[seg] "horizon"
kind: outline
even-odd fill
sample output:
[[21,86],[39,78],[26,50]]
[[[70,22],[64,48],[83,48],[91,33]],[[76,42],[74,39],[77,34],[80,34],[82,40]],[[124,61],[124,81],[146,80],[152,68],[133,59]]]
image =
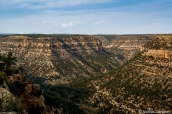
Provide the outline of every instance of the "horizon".
[[73,33],[8,33],[0,32],[0,35],[150,35],[148,34],[153,35],[167,35],[172,34],[172,33],[129,33],[127,34],[128,33],[121,34],[117,34],[113,33],[107,34],[98,33],[96,34],[87,34]]
[[0,1],[0,23],[1,25],[0,32],[4,33],[17,34],[78,34],[85,34],[89,35],[104,34],[115,34],[119,35],[123,34],[171,34],[171,29],[172,11],[171,4],[172,6],[172,1],[168,0],[159,1],[151,0],[147,1],[141,0],[140,1],[134,0],[127,0],[123,1],[117,0],[97,0],[93,1],[89,0],[84,0],[80,1],[76,0],[38,0],[40,1],[32,0],[10,0],[8,1]]

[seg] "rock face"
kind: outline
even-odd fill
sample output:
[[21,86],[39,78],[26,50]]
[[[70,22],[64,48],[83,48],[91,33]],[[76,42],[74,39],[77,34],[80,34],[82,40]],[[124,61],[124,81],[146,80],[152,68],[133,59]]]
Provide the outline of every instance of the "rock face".
[[[42,94],[42,92],[39,85],[37,84],[33,84],[29,81],[24,79],[26,78],[20,74],[15,74],[12,76],[8,76],[8,77],[7,81],[10,89],[9,90],[11,91],[9,91],[5,89],[0,87],[0,102],[1,100],[3,101],[2,104],[4,110],[1,110],[0,108],[0,111],[11,111],[9,110],[5,110],[5,107],[9,107],[10,106],[12,110],[13,109],[12,107],[13,103],[15,105],[21,106],[24,110],[23,111],[24,114],[30,113],[29,114],[35,113],[42,114],[46,112],[45,100]],[[19,98],[21,100],[17,101],[19,102],[15,101],[15,97]],[[26,90],[19,90],[23,88]],[[18,90],[18,92],[16,96],[15,95]],[[11,101],[14,100],[13,102]],[[1,108],[1,103],[0,106]],[[15,108],[17,108],[16,106]],[[22,86],[24,87],[21,87]],[[13,93],[14,92],[16,93]]]
[[40,86],[37,84],[28,84],[25,86],[25,90],[26,90],[21,97],[21,104],[27,112],[31,113],[33,109],[35,109],[41,112],[44,112],[45,110],[45,100],[41,93]]
[[105,48],[108,52],[111,52],[117,54],[123,55],[127,61],[128,60],[131,59],[135,54],[139,52],[143,45],[145,44],[153,38],[153,36],[149,35],[151,36],[145,35],[119,35],[112,39],[111,40],[109,43],[106,43]]
[[[133,114],[144,113],[144,111],[152,111],[157,110],[164,111],[164,110],[168,113],[172,112],[172,108],[171,100],[172,90],[171,86],[172,82],[172,58],[168,58],[168,55],[164,54],[172,49],[172,36],[164,35],[166,36],[159,36],[148,43],[143,47],[149,51],[144,54],[139,54],[132,59],[121,67],[100,77],[96,77],[96,78],[87,82],[81,82],[80,85],[73,86],[72,90],[77,88],[81,88],[76,91],[76,95],[78,91],[85,92],[84,96],[89,96],[84,98],[80,97],[79,100],[82,101],[80,107],[89,111],[93,113],[99,113],[122,114],[120,113],[129,114]],[[83,108],[84,102],[85,100],[85,105],[90,106],[94,106],[90,108]],[[75,95],[69,91],[70,96]],[[62,96],[65,91],[66,93],[66,89],[62,94]],[[155,57],[148,57],[153,56]],[[74,101],[78,100],[75,99]]]
[[16,82],[19,82],[24,84],[25,91],[24,91],[19,94],[20,96],[21,101],[21,105],[25,110],[26,112],[31,113],[36,110],[42,113],[45,111],[45,100],[43,96],[42,97],[42,92],[39,85],[37,84],[33,84],[29,81],[25,80],[24,76],[23,76],[20,74],[13,74],[13,76],[9,76],[8,83],[9,81],[9,85]]
[[10,82],[18,81],[23,82],[24,81],[24,77],[20,74],[13,74],[12,76],[8,76]]
[[0,87],[0,113],[1,114],[1,112],[6,111],[12,111],[7,109],[9,108],[5,108],[8,107],[12,106],[12,103],[15,103],[15,98],[10,91],[9,91],[4,88]]
[[2,97],[12,96],[11,92],[10,92],[7,90],[1,87],[0,88],[0,99],[4,98]]
[[50,36],[22,36],[24,35],[18,36],[12,36],[0,37],[1,48],[0,46],[0,54],[4,54],[10,51],[18,58],[17,63],[23,66],[27,74],[31,76],[37,76],[46,79],[46,83],[56,84],[67,83],[71,82],[77,78],[82,78],[91,77],[96,75],[100,73],[104,73],[108,71],[113,69],[122,64],[127,60],[134,56],[140,49],[140,47],[150,40],[150,37],[143,35],[116,36],[115,35],[110,39],[106,38],[106,36],[88,36],[90,35],[70,36],[71,35],[63,36],[58,35]]
[[[46,109],[45,100],[42,93],[40,86],[41,85],[35,84],[33,84],[30,80],[25,77],[23,69],[20,68],[22,67],[17,67],[17,65],[11,61],[10,60],[11,64],[2,62],[4,64],[2,65],[8,64],[8,66],[6,70],[2,71],[0,71],[0,113],[1,114],[1,112],[6,113],[13,113],[9,111],[14,111],[20,114],[42,114],[46,113]],[[1,56],[0,60],[5,60],[8,58],[5,56]],[[13,72],[14,70],[19,71],[17,72]]]
[[[37,76],[44,77],[50,80],[51,83],[65,83],[67,82],[71,79],[69,78],[73,78],[77,77],[76,74],[80,74],[80,76],[88,77],[88,75],[96,73],[95,72],[91,65],[90,67],[89,64],[90,60],[86,60],[85,57],[90,56],[96,56],[98,52],[102,52],[102,42],[90,36],[86,36],[70,37],[65,39],[61,39],[49,37],[41,37],[35,38],[24,36],[7,36],[9,37],[2,38],[0,39],[1,45],[1,54],[7,53],[8,51],[12,51],[14,55],[18,58],[18,64],[22,65],[27,71],[26,71],[28,75],[32,75]],[[80,66],[83,70],[77,70]],[[66,67],[69,67],[69,70],[65,70]],[[114,63],[112,67],[115,67]],[[87,64],[83,63],[86,62]],[[83,60],[80,59],[82,58]],[[97,64],[99,63],[94,63]]]
[[158,36],[152,40],[152,41],[147,44],[145,44],[147,45],[140,50],[145,52],[144,53],[143,55],[152,56],[156,58],[159,58],[157,57],[162,58],[171,59],[172,57],[172,36],[170,35],[160,35]]
[[171,59],[172,57],[172,51],[168,50],[148,50],[148,51],[143,54],[143,55],[152,56],[156,58],[160,57],[158,58],[164,58]]

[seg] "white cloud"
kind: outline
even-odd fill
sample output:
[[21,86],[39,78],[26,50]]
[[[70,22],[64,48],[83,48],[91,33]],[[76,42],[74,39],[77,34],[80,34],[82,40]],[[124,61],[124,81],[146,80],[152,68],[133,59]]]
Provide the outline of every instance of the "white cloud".
[[[109,12],[103,11],[99,12],[92,11],[94,12],[72,14],[71,12],[67,11],[62,11],[58,12],[59,10],[56,12],[48,12],[25,16],[13,18],[0,18],[0,32],[2,32],[7,33],[5,32],[14,33],[46,33],[48,34],[55,33],[86,34],[94,34],[98,33],[111,34],[120,34],[141,33],[170,33],[171,27],[171,17],[168,18],[164,21],[161,20],[165,17],[159,18],[159,15],[155,16],[150,13],[143,14],[130,12],[117,12],[113,11]],[[152,28],[151,26],[161,26],[161,29]],[[43,24],[43,21],[49,22],[49,24]],[[103,23],[96,26],[95,25],[99,22]],[[19,30],[17,30],[17,27],[22,28]],[[62,27],[64,27],[65,28],[63,30]]]
[[72,26],[80,24],[81,23],[77,21],[75,22],[64,23],[60,26],[64,28],[65,27],[72,27]]
[[41,22],[44,24],[48,24],[50,22],[45,21]]
[[100,21],[98,21],[93,24],[100,24],[105,22],[102,20]]

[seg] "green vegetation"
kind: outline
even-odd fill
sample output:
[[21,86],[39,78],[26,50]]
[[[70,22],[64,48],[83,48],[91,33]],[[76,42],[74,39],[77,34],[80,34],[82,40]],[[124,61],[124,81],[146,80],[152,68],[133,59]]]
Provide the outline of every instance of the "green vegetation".
[[20,96],[21,94],[25,92],[25,83],[23,82],[17,81],[13,81],[15,82],[12,82],[9,86],[11,93],[16,96]]
[[[167,41],[165,38],[163,38],[165,36],[161,35],[162,38],[157,38],[159,37],[153,39],[153,40],[148,42],[145,46],[145,48],[152,49],[157,49],[155,50],[162,49],[172,49],[171,44],[172,44],[172,40],[170,37]],[[165,35],[166,37],[168,37],[166,36],[171,37],[170,35]]]
[[117,37],[119,35],[99,35],[105,37],[106,38],[110,41],[111,41]]
[[[64,113],[80,113],[78,114],[86,113],[88,110],[97,109],[92,112],[103,114],[110,113],[138,113],[136,109],[147,110],[165,110],[172,111],[172,105],[171,101],[172,91],[171,83],[172,81],[171,76],[172,74],[171,59],[161,58],[156,58],[152,56],[146,56],[142,55],[143,53],[139,53],[133,58],[121,66],[119,66],[120,64],[113,62],[115,56],[121,60],[125,59],[123,55],[117,55],[109,53],[106,53],[106,51],[96,52],[94,56],[86,56],[75,52],[79,51],[75,48],[73,49],[69,49],[70,46],[67,43],[62,45],[67,48],[67,52],[73,56],[69,59],[74,59],[72,61],[59,59],[55,61],[52,61],[54,66],[59,70],[58,72],[64,76],[68,73],[72,75],[72,72],[76,70],[77,71],[74,75],[78,77],[82,75],[79,71],[84,71],[92,77],[90,78],[79,78],[68,84],[58,85],[49,85],[44,83],[45,79],[43,78],[33,78],[36,82],[41,84],[46,101],[54,107],[60,109],[62,109]],[[171,40],[168,40],[155,38],[144,46],[147,49],[172,49],[172,45]],[[13,93],[19,89],[22,93],[24,90],[24,84],[16,82],[12,84]],[[104,67],[111,71],[106,73],[97,75],[102,69],[100,69]],[[84,68],[87,66],[92,70],[96,72],[94,77],[94,72],[92,75]],[[73,61],[79,59],[85,66],[79,65]],[[62,79],[58,76],[56,77],[51,77],[50,80],[57,79]],[[53,54],[59,56],[58,52],[54,51]],[[39,108],[37,111],[32,113],[39,113]],[[112,36],[108,36],[110,41]],[[58,41],[64,42],[64,39]]]
[[[17,58],[12,55],[12,52],[8,52],[7,56],[4,56],[0,55],[0,61],[2,61],[6,63],[7,64],[7,68],[5,69],[5,73],[9,76],[13,74],[17,74],[21,71],[23,71],[23,69],[20,65],[19,67],[15,65],[16,59]],[[16,67],[11,67],[11,65],[14,65]]]
[[56,108],[64,110],[63,111],[63,113],[76,114],[85,114],[85,112],[72,102],[62,98],[56,95],[55,97],[54,93],[50,92],[46,92],[45,94],[44,92],[44,96],[48,103],[49,103],[55,107]]
[[[56,94],[58,97],[58,99],[64,99],[72,103],[81,105],[82,104],[98,108],[98,113],[109,113],[107,112],[116,113],[132,113],[132,111],[138,113],[136,109],[147,110],[165,110],[172,111],[172,106],[171,102],[172,90],[171,85],[172,79],[168,76],[172,76],[172,72],[170,64],[168,64],[172,62],[170,59],[162,58],[155,58],[152,56],[142,56],[143,52],[138,54],[132,59],[126,62],[126,63],[110,72],[96,76],[92,78],[81,80],[77,80],[71,84],[43,87],[45,88],[49,88],[47,91],[50,93]],[[155,42],[161,46],[166,46],[160,43],[164,43],[158,40]],[[99,87],[99,91],[97,91],[95,85]],[[49,96],[49,100],[56,99]],[[108,90],[109,94],[103,94],[103,92],[107,92]],[[112,104],[112,100],[116,102],[116,104]],[[105,104],[106,106],[100,106],[100,104]],[[146,45],[147,46],[154,41],[154,40]],[[152,44],[153,48],[155,48],[154,44]],[[161,47],[165,49],[167,47]]]
[[55,38],[60,40],[61,38],[61,40],[71,37],[81,36],[83,35],[75,34],[21,34],[21,36],[27,36],[31,38],[37,38],[44,37],[48,37]]
[[[21,114],[23,109],[22,108],[19,104],[20,101],[11,94],[10,95],[10,91],[8,95],[6,93],[2,93],[1,91],[1,94],[2,98],[0,98],[0,112],[8,112],[13,111],[19,113],[17,114]],[[0,61],[2,61],[6,62],[7,66],[7,68],[6,69],[0,69],[3,71],[0,71],[0,87],[4,88],[9,87],[6,84],[8,80],[8,78],[7,74],[15,73],[10,71],[14,71],[17,72],[14,70],[18,70],[16,69],[11,69],[11,65],[13,64],[13,61],[15,61],[15,58],[13,57],[11,52],[9,52],[7,57],[5,56],[0,55]],[[20,88],[21,90],[21,85],[18,85],[19,89],[19,91],[21,91]],[[10,86],[14,88],[15,86],[15,85],[14,83],[13,85]],[[17,92],[15,89],[14,92]],[[5,68],[5,66],[3,67]],[[5,73],[4,71],[5,70]]]
[[0,85],[2,85],[5,80],[4,76],[1,74],[0,75]]
[[22,114],[22,110],[23,110],[21,106],[18,104],[20,104],[18,99],[14,98],[13,96],[7,95],[5,97],[4,95],[1,99],[0,97],[0,112],[10,112],[15,111],[13,112],[18,112],[18,114]]

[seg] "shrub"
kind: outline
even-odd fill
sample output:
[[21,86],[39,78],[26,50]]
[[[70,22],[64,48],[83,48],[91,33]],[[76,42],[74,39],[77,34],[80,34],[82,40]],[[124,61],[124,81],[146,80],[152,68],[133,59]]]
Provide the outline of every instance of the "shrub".
[[2,85],[4,81],[4,77],[0,74],[0,85]]
[[6,73],[2,72],[0,72],[0,85],[2,85],[5,80],[6,82],[7,78]]
[[21,93],[25,92],[25,83],[18,81],[14,81],[16,82],[12,82],[9,86],[11,93],[13,93],[15,95],[20,96],[21,94]]

